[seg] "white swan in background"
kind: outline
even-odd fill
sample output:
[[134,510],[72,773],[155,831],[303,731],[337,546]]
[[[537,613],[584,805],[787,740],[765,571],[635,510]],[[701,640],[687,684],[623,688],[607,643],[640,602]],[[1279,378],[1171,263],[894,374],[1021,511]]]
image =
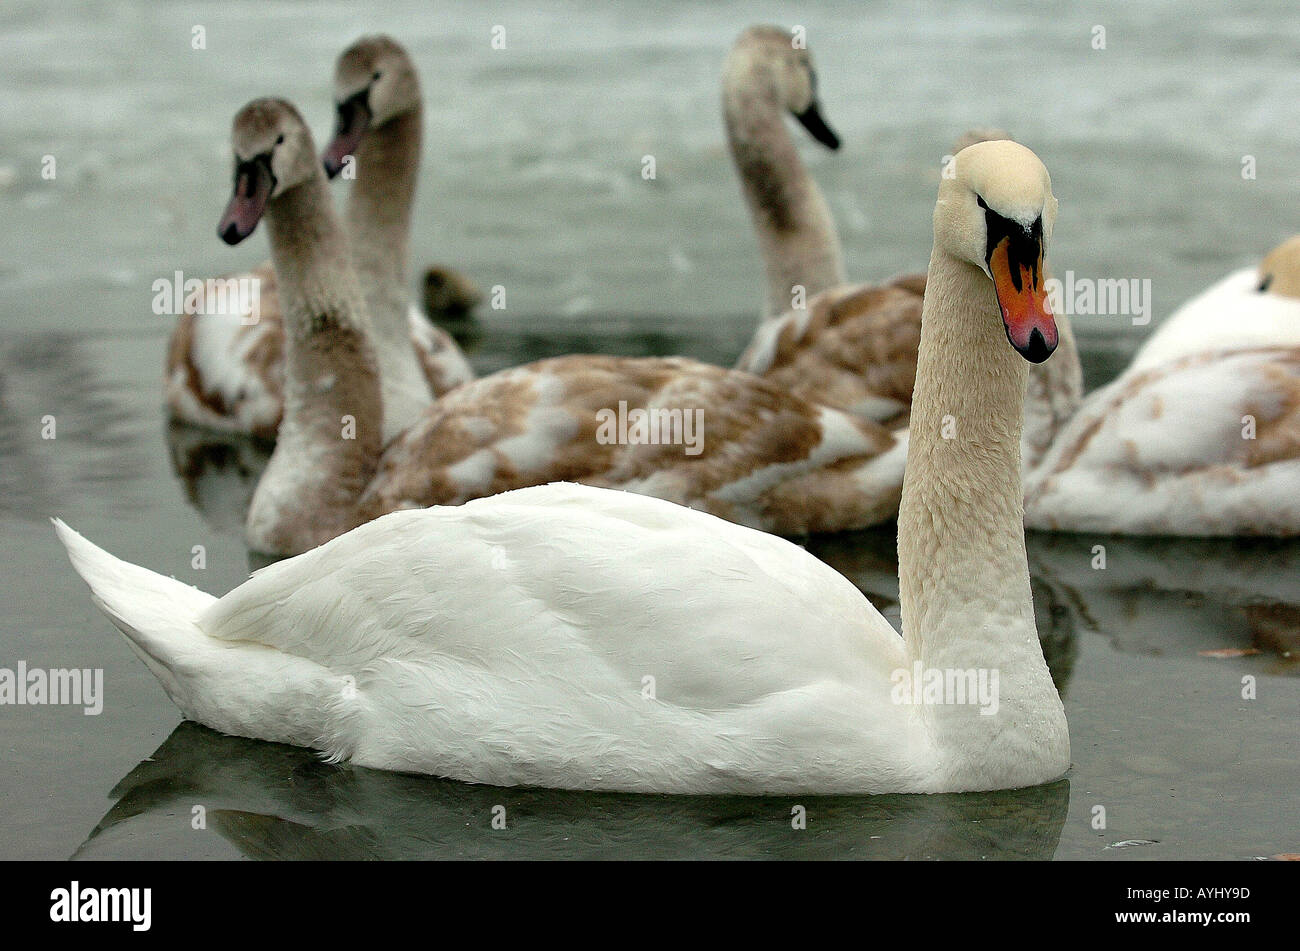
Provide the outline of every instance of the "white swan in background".
[[[489,784],[688,794],[957,792],[1035,785],[1058,778],[1070,765],[1068,725],[1035,631],[1021,515],[1020,427],[1028,364],[1048,357],[1057,334],[1043,300],[1041,259],[1056,213],[1047,171],[1029,150],[1008,141],[974,145],[959,156],[956,177],[940,184],[899,538],[903,637],[842,576],[794,544],[660,500],[567,483],[533,487],[462,505],[392,513],[293,559],[267,567],[221,599],[110,556],[56,520],[56,530],[97,603],[121,630],[186,716],[222,732],[316,748],[334,760]],[[925,671],[998,671],[997,703],[898,703],[913,664]],[[958,433],[946,439],[945,414],[960,413]]]
[[1164,322],[1121,375],[1089,396],[1026,482],[1026,524],[1032,528],[1129,534],[1293,536],[1300,534],[1300,239],[1294,238],[1271,252],[1259,269],[1239,269],[1184,306]]
[[[349,264],[346,240],[333,212],[323,171],[313,157],[310,133],[292,106],[280,100],[257,100],[237,115],[232,135],[239,182],[218,231],[229,241],[243,240],[265,215],[285,314],[287,358],[285,417],[274,453],[251,501],[246,533],[250,546],[265,554],[295,554],[395,509],[455,503],[524,486],[567,480],[631,490],[699,507],[727,519],[785,534],[863,527],[887,519],[896,511],[905,451],[883,427],[800,399],[752,375],[679,358],[561,357],[517,367],[462,385],[439,399],[417,423],[386,444],[369,321]],[[638,436],[632,411],[658,411],[658,424],[642,422]]]
[[[380,367],[390,436],[409,425],[436,396],[475,376],[465,357],[449,335],[429,321],[411,301],[406,281],[410,219],[420,159],[422,105],[417,73],[406,51],[389,37],[363,37],[339,55],[335,79],[339,129],[324,158],[333,173],[340,170],[345,156],[354,155],[357,173],[346,207],[355,267],[374,322],[372,340]],[[283,415],[285,348],[282,309],[274,270],[269,261],[251,271],[227,278],[259,281],[260,312],[255,323],[247,323],[247,301],[236,307],[207,291],[179,318],[168,348],[164,393],[171,417],[187,423],[274,440]]]

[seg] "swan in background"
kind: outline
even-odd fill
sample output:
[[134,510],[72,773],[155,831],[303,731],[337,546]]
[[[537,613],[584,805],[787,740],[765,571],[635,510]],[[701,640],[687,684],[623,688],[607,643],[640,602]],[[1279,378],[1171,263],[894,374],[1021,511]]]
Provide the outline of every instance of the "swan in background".
[[1263,348],[1300,346],[1300,236],[1294,236],[1273,249],[1257,267],[1244,267],[1233,272],[1181,307],[1161,324],[1137,352],[1127,372],[1138,373],[1187,357],[1212,352],[1227,352]]
[[444,266],[433,265],[426,267],[422,279],[423,297],[422,301],[425,313],[431,320],[456,327],[472,319],[473,310],[483,300],[483,293],[473,281],[453,269]]
[[824,195],[801,161],[783,118],[791,113],[819,143],[834,151],[841,141],[821,115],[811,57],[807,48],[795,48],[791,32],[772,26],[750,26],[738,37],[723,67],[723,111],[728,144],[757,236],[766,276],[763,317],[779,315],[790,307],[793,285],[801,285],[808,297],[846,281],[839,239]]
[[[741,33],[724,67],[724,112],[728,141],[762,253],[767,286],[763,320],[736,366],[805,399],[897,428],[905,427],[913,393],[925,274],[901,275],[881,284],[847,284],[839,237],[822,192],[801,161],[782,116],[792,112],[826,146],[838,149],[839,139],[822,118],[810,52],[793,47],[791,33],[774,26],[754,26]],[[1082,372],[1072,329],[1066,315],[1057,315],[1059,344],[1053,360],[1031,367],[1021,459],[1027,469],[1037,463],[1083,399]],[[963,134],[952,150],[953,155],[978,142],[1011,139],[998,129],[972,129]],[[804,306],[794,307],[796,287],[803,288]]]
[[1273,251],[1261,267],[1238,270],[1174,313],[1139,351],[1131,365],[1113,382],[1091,394],[1026,481],[1026,524],[1032,528],[1113,533],[1209,536],[1254,535],[1289,536],[1300,534],[1300,239],[1292,239]]
[[[419,166],[422,105],[416,69],[403,48],[388,36],[363,37],[341,54],[335,70],[338,131],[324,158],[334,173],[341,170],[345,156],[355,155],[357,175],[348,198],[347,215],[354,264],[375,323],[372,340],[380,367],[390,436],[409,425],[436,396],[474,377],[473,371],[451,336],[427,320],[411,302],[406,280],[410,218]],[[214,292],[205,291],[178,320],[167,350],[165,398],[173,420],[228,432],[242,432],[273,441],[283,418],[285,349],[282,306],[274,269],[269,262],[231,279],[257,281],[260,314],[249,324],[248,301],[222,304]],[[454,286],[468,286],[465,279],[449,271]]]
[[[974,145],[958,156],[956,176],[940,183],[899,537],[902,638],[846,578],[793,543],[661,500],[570,483],[536,486],[457,506],[395,512],[260,572],[221,599],[113,557],[55,521],[74,567],[186,717],[224,733],[321,749],[331,760],[481,783],[654,793],[706,794],[951,792],[1023,787],[1056,780],[1070,765],[1066,718],[1036,633],[1022,522],[1019,446],[1028,363],[1048,358],[1057,339],[1042,285],[1042,258],[1057,213],[1047,171],[1031,151],[1008,141]],[[235,138],[241,161],[266,161],[288,183],[306,128],[284,122],[287,105],[260,101],[240,113]],[[999,671],[996,703],[907,703],[900,688],[914,664],[924,671]],[[941,418],[955,409],[962,425],[950,439]],[[308,201],[301,184],[271,201]]]
[[[348,262],[347,245],[328,198],[324,173],[312,155],[311,135],[293,107],[280,100],[258,100],[239,112],[233,127],[238,184],[218,231],[230,242],[248,237],[265,213],[285,314],[287,354],[285,417],[273,455],[251,501],[246,536],[257,553],[296,554],[393,510],[459,502],[516,488],[563,480],[627,489],[704,509],[722,517],[784,534],[856,528],[888,519],[897,508],[905,452],[883,427],[797,398],[749,374],[678,358],[560,357],[517,367],[462,385],[441,398],[416,424],[385,445],[381,436],[383,410],[367,315]],[[663,412],[658,427],[633,439],[632,410]]]

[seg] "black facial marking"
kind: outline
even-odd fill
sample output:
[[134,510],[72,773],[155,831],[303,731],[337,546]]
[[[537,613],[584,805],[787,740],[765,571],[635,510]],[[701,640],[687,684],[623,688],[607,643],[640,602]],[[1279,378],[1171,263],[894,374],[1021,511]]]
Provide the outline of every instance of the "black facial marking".
[[977,202],[986,212],[986,263],[990,262],[995,249],[1003,239],[1008,239],[1008,265],[1013,283],[1018,293],[1023,290],[1021,272],[1022,266],[1028,268],[1034,286],[1038,285],[1040,278],[1038,271],[1042,242],[1043,225],[1041,215],[1027,228],[1002,216],[990,209],[981,197],[977,195]]
[[358,111],[363,110],[370,112],[368,100],[370,87],[368,86],[361,90],[336,105],[337,122],[336,135],[345,133],[351,126]]
[[1256,290],[1260,293],[1263,293],[1267,291],[1271,285],[1273,278],[1273,274],[1268,274],[1263,277]]
[[234,174],[234,187],[236,193],[246,197],[250,195],[259,174],[264,174],[270,179],[270,191],[274,192],[277,182],[272,170],[272,152],[268,151],[244,160],[236,159]]

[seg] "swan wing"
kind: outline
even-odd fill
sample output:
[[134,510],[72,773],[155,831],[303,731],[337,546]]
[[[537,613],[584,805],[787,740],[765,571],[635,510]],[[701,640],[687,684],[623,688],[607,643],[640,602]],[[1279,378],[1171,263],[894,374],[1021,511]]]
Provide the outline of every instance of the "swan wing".
[[1026,521],[1033,528],[1188,534],[1294,534],[1300,531],[1300,352],[1300,347],[1202,353],[1182,357],[1139,373],[1128,373],[1090,396],[1026,484]]
[[413,769],[475,781],[697,792],[857,786],[901,783],[923,749],[905,708],[890,702],[891,672],[904,665],[901,639],[848,581],[794,544],[652,498],[559,483],[529,488],[459,506],[393,513],[302,555],[264,569],[202,614],[199,626],[212,637],[263,644],[313,661],[356,681],[356,712],[333,716],[328,751],[366,765]]
[[[553,481],[577,481],[609,488],[622,488],[701,508],[728,519],[782,533],[862,527],[893,514],[901,484],[902,455],[896,435],[880,426],[804,400],[754,376],[685,359],[577,356],[557,358],[507,370],[459,387],[440,399],[423,421],[387,448],[360,507],[367,518],[402,508],[459,503],[474,498]],[[640,439],[625,425],[634,413],[659,413],[660,425],[642,429]]]
[[[269,261],[248,272],[226,275],[204,284],[180,315],[169,343],[165,375],[165,399],[172,417],[187,423],[274,439],[283,410],[284,360],[284,334],[275,273]],[[253,296],[243,294],[238,288],[250,289]],[[256,300],[257,313],[251,309]]]
[[812,298],[805,309],[793,310],[763,322],[736,367],[759,375],[808,400],[883,422],[902,414],[910,406],[919,342],[924,275],[902,276],[882,285],[862,285],[830,289]]
[[1300,347],[1300,300],[1259,291],[1258,269],[1251,267],[1235,271],[1180,308],[1165,321],[1139,350],[1125,375],[1140,373],[1162,364],[1200,353],[1255,349],[1262,347]]
[[419,363],[430,390],[438,397],[458,386],[474,379],[476,375],[463,351],[450,334],[433,323],[413,302],[408,309],[408,321],[410,337]]

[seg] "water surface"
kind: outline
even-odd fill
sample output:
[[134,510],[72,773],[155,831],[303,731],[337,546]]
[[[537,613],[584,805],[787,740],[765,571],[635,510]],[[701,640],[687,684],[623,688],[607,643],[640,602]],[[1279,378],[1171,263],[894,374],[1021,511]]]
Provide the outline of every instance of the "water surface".
[[[1071,4],[1066,13],[1023,1],[976,9],[912,3],[829,2],[812,7],[615,3],[578,14],[566,6],[393,3],[371,16],[352,3],[8,3],[0,41],[0,427],[0,666],[103,667],[107,697],[100,717],[72,708],[0,707],[0,857],[217,857],[670,856],[904,858],[1247,858],[1300,851],[1296,730],[1300,699],[1294,657],[1300,622],[1300,544],[1030,535],[1029,548],[1040,632],[1071,721],[1074,768],[1049,787],[988,795],[775,800],[614,796],[494,789],[322,764],[309,752],[220,736],[181,720],[159,686],[92,604],[44,519],[56,514],[115,554],[223,594],[251,568],[240,534],[243,505],[266,455],[256,446],[167,427],[160,406],[160,366],[171,319],[150,313],[151,282],[176,270],[200,277],[261,260],[264,236],[232,251],[212,235],[229,187],[225,139],[232,112],[254,94],[289,95],[322,135],[328,128],[331,59],[361,31],[388,29],[412,47],[428,94],[425,171],[414,243],[416,262],[443,260],[509,292],[506,311],[486,313],[472,360],[484,371],[560,352],[679,353],[727,363],[744,347],[761,291],[755,250],[723,147],[716,88],[720,61],[738,29],[756,19],[805,23],[818,64],[827,115],[846,139],[838,155],[802,147],[841,224],[850,273],[866,280],[925,266],[939,158],[965,127],[1001,124],[1037,150],[1051,168],[1061,210],[1051,264],[1086,275],[1152,279],[1157,323],[1177,304],[1296,230],[1300,23],[1289,2]],[[890,529],[808,541],[896,620],[897,568]],[[1079,320],[1089,385],[1111,378],[1147,331],[1123,317]],[[490,50],[492,25],[507,26],[508,50]],[[640,179],[643,155],[657,156],[657,180]],[[207,50],[190,49],[193,26],[206,27]],[[1090,48],[1096,24],[1107,26],[1107,50]],[[57,157],[55,181],[39,176],[44,155]],[[793,806],[807,809],[807,830],[791,829]],[[45,415],[56,417],[57,439],[39,438]],[[1242,156],[1255,156],[1258,177],[1242,179]],[[1257,698],[1242,699],[1242,677],[1256,677]],[[496,805],[506,807],[507,829],[490,828]],[[1095,545],[1106,545],[1107,569],[1092,568]],[[191,828],[195,806],[206,810],[206,829]],[[195,545],[206,551],[205,569],[191,568]]]

